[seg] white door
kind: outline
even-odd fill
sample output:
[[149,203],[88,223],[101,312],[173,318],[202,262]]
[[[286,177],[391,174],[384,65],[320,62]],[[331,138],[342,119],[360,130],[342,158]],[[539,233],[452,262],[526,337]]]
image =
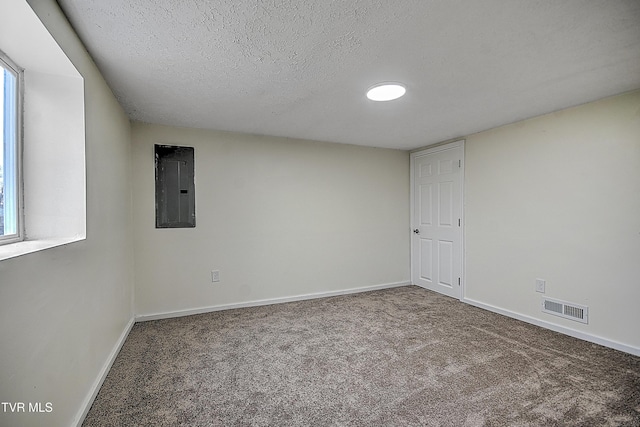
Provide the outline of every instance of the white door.
[[411,205],[412,244],[411,248],[412,282],[416,285],[459,299],[462,294],[462,258],[463,254],[462,241],[462,197],[464,141],[458,141],[453,143],[411,154]]

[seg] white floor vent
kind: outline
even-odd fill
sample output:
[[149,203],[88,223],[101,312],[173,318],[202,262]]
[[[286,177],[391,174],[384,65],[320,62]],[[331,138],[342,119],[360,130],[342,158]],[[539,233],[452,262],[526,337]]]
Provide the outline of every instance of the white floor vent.
[[547,298],[543,298],[542,303],[542,311],[554,315],[587,324],[588,322],[588,307],[572,303]]

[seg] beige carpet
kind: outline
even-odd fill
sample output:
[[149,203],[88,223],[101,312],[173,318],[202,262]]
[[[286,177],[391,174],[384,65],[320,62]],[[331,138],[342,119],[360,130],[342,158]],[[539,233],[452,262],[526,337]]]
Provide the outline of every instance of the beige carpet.
[[87,426],[640,426],[640,358],[598,346],[469,306],[417,287],[405,287],[338,297],[221,312],[135,324],[83,425]]

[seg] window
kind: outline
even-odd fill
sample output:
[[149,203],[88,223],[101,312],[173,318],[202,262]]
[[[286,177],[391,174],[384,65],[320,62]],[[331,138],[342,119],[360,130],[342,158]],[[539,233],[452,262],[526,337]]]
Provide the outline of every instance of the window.
[[20,240],[22,235],[21,231],[20,208],[21,193],[20,156],[20,93],[21,71],[7,56],[0,52],[0,135],[2,136],[0,148],[0,244],[12,242]]
[[[2,89],[0,121],[0,149],[2,156],[3,179],[2,232],[0,236],[0,268],[4,260],[80,241],[86,239],[86,196],[84,79],[48,31],[27,1],[21,0],[1,0],[0,15],[0,85]],[[6,109],[5,96],[13,87],[17,97]],[[16,111],[16,116],[5,123],[5,111]],[[15,135],[5,139],[5,130],[14,129]],[[98,140],[108,140],[108,135],[95,135]],[[9,159],[13,153],[15,162]],[[8,167],[13,170],[9,175]],[[5,75],[11,76],[5,81]]]

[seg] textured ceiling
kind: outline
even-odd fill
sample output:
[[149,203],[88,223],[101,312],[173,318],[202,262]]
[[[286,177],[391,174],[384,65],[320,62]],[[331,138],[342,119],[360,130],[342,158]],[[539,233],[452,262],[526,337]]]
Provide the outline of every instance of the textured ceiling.
[[[409,149],[468,134],[612,95],[640,88],[640,0],[597,1],[579,0],[484,0],[480,1],[430,0],[325,0],[58,0],[61,6],[131,119],[146,122],[384,147]],[[365,90],[375,83],[390,80],[406,83],[408,92],[403,98],[385,104],[366,100]]]

